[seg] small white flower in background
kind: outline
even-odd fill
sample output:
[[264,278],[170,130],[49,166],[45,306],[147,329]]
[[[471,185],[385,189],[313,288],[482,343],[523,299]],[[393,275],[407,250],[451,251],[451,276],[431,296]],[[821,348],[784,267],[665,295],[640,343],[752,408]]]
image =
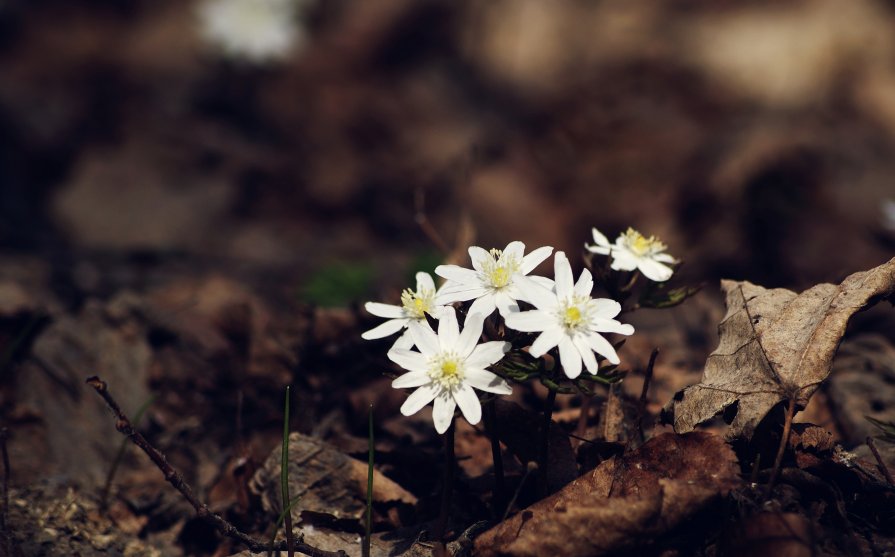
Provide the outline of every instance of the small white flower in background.
[[[426,313],[437,319],[444,307],[436,304],[436,288],[432,278],[428,273],[420,272],[416,274],[416,290],[406,289],[401,294],[401,306],[372,302],[366,302],[365,309],[370,313],[379,317],[387,318],[388,320],[374,328],[363,333],[362,338],[368,340],[383,338],[393,334],[407,327],[412,322],[426,322]],[[413,346],[413,341],[409,331],[401,335],[392,347],[408,349]]]
[[615,270],[628,271],[638,270],[649,279],[658,282],[664,282],[671,278],[674,270],[667,265],[674,264],[678,261],[670,255],[665,252],[668,247],[654,236],[646,237],[634,229],[629,227],[627,231],[619,235],[614,245],[600,232],[596,228],[592,229],[595,245],[584,244],[589,252],[612,256],[611,268]]
[[202,38],[222,51],[223,55],[252,62],[261,63],[284,58],[303,36],[296,20],[300,5],[306,3],[304,0],[202,0],[198,7],[198,13]]
[[883,201],[882,211],[883,213],[883,226],[889,230],[895,232],[895,199],[887,199]]
[[485,368],[499,361],[510,348],[510,343],[495,341],[478,344],[482,332],[485,316],[481,314],[470,314],[466,319],[464,329],[460,332],[454,308],[446,307],[442,313],[436,334],[426,322],[410,321],[409,330],[419,352],[402,349],[393,349],[387,354],[391,360],[409,371],[392,382],[394,388],[417,388],[407,399],[400,409],[404,416],[412,415],[434,400],[433,419],[436,430],[441,434],[449,428],[457,405],[469,424],[477,424],[481,418],[481,404],[473,388],[492,393],[508,395],[513,391],[505,380]]
[[[524,256],[525,245],[521,242],[513,241],[503,250],[494,249],[487,251],[477,245],[467,249],[472,262],[473,270],[455,265],[439,265],[434,272],[447,280],[439,292],[438,303],[445,304],[474,300],[468,314],[481,313],[487,317],[497,308],[503,317],[520,310],[517,301],[527,301],[517,285],[517,278],[526,275],[552,254],[553,248],[548,246],[541,247]],[[552,280],[542,277],[530,277],[548,288],[552,286]]]
[[592,299],[593,278],[586,268],[574,285],[570,263],[563,252],[557,252],[554,259],[555,281],[554,291],[548,290],[531,281],[520,281],[520,287],[537,310],[524,311],[507,316],[504,321],[508,327],[525,332],[541,332],[528,350],[533,357],[539,357],[558,345],[560,361],[566,375],[573,379],[579,376],[582,370],[582,362],[589,372],[596,373],[599,367],[593,352],[603,356],[611,363],[616,364],[620,362],[614,347],[599,333],[633,334],[635,328],[614,319],[621,311],[620,303],[604,298]]

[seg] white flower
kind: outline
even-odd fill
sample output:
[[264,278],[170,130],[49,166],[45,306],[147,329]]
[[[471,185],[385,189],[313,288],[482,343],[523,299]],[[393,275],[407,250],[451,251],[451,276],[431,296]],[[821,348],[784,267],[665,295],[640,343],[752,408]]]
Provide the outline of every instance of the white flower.
[[469,424],[477,424],[481,418],[481,404],[473,388],[492,393],[508,395],[513,391],[505,380],[484,368],[499,361],[511,346],[508,342],[494,341],[477,344],[482,332],[485,316],[481,314],[471,314],[467,316],[464,329],[460,332],[454,308],[446,307],[442,313],[436,334],[426,322],[412,321],[409,325],[409,331],[419,352],[402,349],[393,349],[387,354],[391,360],[409,371],[392,382],[393,388],[407,388],[418,387],[408,398],[400,409],[404,416],[412,415],[434,400],[433,419],[437,433],[444,433],[450,427],[457,405]]
[[300,0],[203,0],[198,7],[201,37],[209,43],[219,48],[224,55],[253,62],[266,62],[271,60],[284,58],[298,41],[301,33],[296,21]]
[[[368,340],[383,338],[404,329],[412,322],[426,322],[426,313],[437,319],[443,308],[435,302],[436,290],[432,277],[428,273],[420,272],[416,274],[416,290],[406,289],[401,294],[401,306],[372,302],[366,302],[365,309],[375,316],[387,318],[388,320],[374,328],[363,333],[362,338]],[[408,330],[398,339],[392,347],[408,349],[413,346],[413,340]]]
[[557,252],[554,259],[555,285],[553,292],[531,281],[521,281],[520,286],[536,309],[506,316],[505,322],[508,327],[525,332],[541,332],[528,351],[535,357],[540,357],[555,346],[559,347],[560,362],[567,376],[573,379],[580,375],[582,368],[582,360],[588,372],[597,373],[598,365],[593,352],[600,354],[613,364],[619,364],[619,358],[613,346],[600,333],[633,334],[634,330],[631,325],[621,323],[614,319],[621,311],[620,303],[610,299],[591,299],[593,281],[590,272],[585,269],[574,285],[570,263],[563,252]]
[[883,215],[883,226],[889,230],[895,232],[895,199],[885,199],[882,207]]
[[[503,250],[493,249],[489,252],[478,246],[472,246],[468,250],[472,263],[473,269],[464,268],[456,265],[439,265],[434,272],[447,280],[440,291],[437,301],[440,305],[476,299],[469,310],[470,314],[481,313],[488,317],[496,307],[503,317],[520,310],[517,301],[527,301],[517,285],[518,277],[526,275],[551,255],[553,248],[548,246],[539,248],[524,256],[525,245],[521,242],[513,241]],[[552,281],[543,277],[530,277],[548,288],[552,286]]]
[[675,264],[677,260],[665,252],[668,247],[654,236],[647,238],[634,229],[629,227],[627,231],[619,235],[614,245],[610,244],[607,238],[595,228],[591,229],[596,245],[584,245],[589,252],[612,256],[611,268],[615,270],[629,271],[638,270],[649,279],[658,282],[665,282],[673,275],[673,270],[666,264]]

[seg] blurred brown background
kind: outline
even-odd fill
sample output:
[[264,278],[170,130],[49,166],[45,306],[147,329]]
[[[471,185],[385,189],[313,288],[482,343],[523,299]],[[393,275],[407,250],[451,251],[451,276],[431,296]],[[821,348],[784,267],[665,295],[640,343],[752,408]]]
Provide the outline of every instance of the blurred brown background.
[[[415,267],[430,267],[440,256],[414,221],[415,194],[424,193],[427,215],[446,240],[453,243],[462,214],[469,213],[480,244],[493,247],[518,239],[577,252],[594,224],[612,236],[629,225],[660,236],[686,261],[685,277],[711,283],[722,276],[797,288],[875,265],[892,255],[892,238],[881,225],[883,198],[895,195],[895,5],[881,0],[815,0],[780,2],[531,0],[493,1],[331,0],[307,3],[293,23],[304,37],[282,59],[262,64],[229,58],[201,37],[197,3],[181,1],[2,1],[0,10],[0,244],[5,252],[38,254],[62,275],[74,294],[100,290],[109,270],[102,262],[137,255],[143,271],[161,261],[188,261],[286,278],[299,295],[336,303],[401,286]],[[342,276],[344,290],[317,292],[309,282]]]

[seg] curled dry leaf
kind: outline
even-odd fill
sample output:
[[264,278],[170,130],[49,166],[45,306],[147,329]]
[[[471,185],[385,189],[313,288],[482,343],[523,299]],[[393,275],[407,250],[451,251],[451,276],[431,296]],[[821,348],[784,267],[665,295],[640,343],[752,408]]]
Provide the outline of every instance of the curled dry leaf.
[[882,298],[892,296],[895,291],[895,258],[877,268],[851,275],[838,285],[819,284],[800,294],[784,289],[768,289],[746,282],[722,281],[722,290],[726,293],[727,314],[719,326],[720,340],[718,348],[709,356],[701,382],[679,392],[666,410],[676,432],[687,432],[736,404],[736,414],[730,425],[728,437],[749,439],[760,421],[780,402],[794,399],[799,407],[804,408],[811,396],[830,373],[832,360],[851,316]]
[[633,452],[604,462],[593,471],[577,479],[559,492],[535,504],[486,532],[476,540],[475,555],[487,557],[499,555],[530,556],[557,555],[605,555],[647,547],[688,520],[739,483],[739,469],[735,454],[721,438],[705,432],[696,432],[685,435],[664,434],[654,438]]

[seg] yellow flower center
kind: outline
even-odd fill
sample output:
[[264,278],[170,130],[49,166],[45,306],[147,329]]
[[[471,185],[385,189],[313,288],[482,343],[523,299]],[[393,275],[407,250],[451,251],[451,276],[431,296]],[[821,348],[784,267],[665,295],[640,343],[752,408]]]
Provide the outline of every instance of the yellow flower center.
[[520,264],[514,256],[504,256],[502,250],[493,249],[489,252],[491,257],[487,258],[481,262],[482,267],[485,277],[493,288],[498,289],[506,287],[511,281],[513,274],[518,271]]
[[571,306],[565,309],[563,320],[566,327],[573,327],[578,325],[581,321],[582,316],[579,307]]
[[627,231],[623,234],[624,242],[630,251],[639,256],[643,256],[648,254],[662,252],[668,247],[660,241],[655,236],[645,237],[639,232],[629,227]]
[[423,288],[418,293],[410,289],[405,289],[402,293],[401,298],[402,306],[407,316],[416,319],[423,319],[426,312],[431,313],[434,303],[434,291]]
[[571,331],[587,328],[590,313],[587,305],[590,298],[586,296],[573,296],[561,305],[557,314],[559,321],[566,330]]
[[455,353],[451,352],[447,352],[435,357],[430,360],[430,366],[429,376],[433,382],[441,386],[446,389],[452,389],[461,383],[464,377],[464,368],[463,363]]

